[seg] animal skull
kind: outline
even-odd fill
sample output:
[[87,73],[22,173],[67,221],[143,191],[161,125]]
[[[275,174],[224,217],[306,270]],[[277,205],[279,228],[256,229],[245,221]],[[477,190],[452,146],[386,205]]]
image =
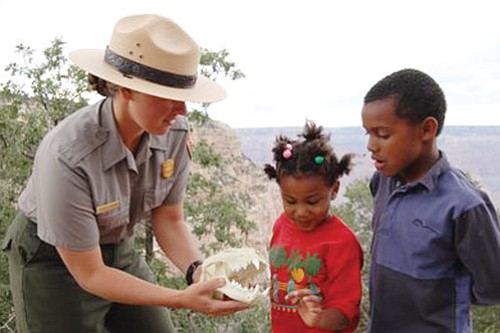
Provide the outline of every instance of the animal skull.
[[254,248],[229,248],[205,259],[202,265],[200,281],[205,281],[216,278],[224,277],[227,283],[222,287],[217,289],[218,292],[216,297],[221,298],[225,295],[232,299],[250,304],[255,304],[265,298],[267,295],[269,288],[263,289],[268,285],[269,277],[269,266],[267,260],[260,256]]

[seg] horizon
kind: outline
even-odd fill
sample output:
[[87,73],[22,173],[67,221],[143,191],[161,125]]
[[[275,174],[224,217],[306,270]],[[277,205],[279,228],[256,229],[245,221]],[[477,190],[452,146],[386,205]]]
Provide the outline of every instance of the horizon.
[[[500,126],[465,126],[445,126],[441,135],[437,137],[439,149],[443,151],[453,166],[472,175],[474,180],[478,181],[481,186],[488,191],[497,206],[500,210],[500,177],[496,169],[500,162]],[[240,151],[258,165],[271,162],[272,156],[271,152],[276,134],[293,135],[299,133],[300,127],[275,127],[271,128],[257,128],[233,129],[240,141]],[[375,171],[372,161],[366,147],[366,137],[362,128],[357,127],[341,128],[343,129],[324,127],[331,131],[331,139],[337,153],[354,153],[358,157],[357,166],[347,181],[366,176],[368,170]]]
[[[291,128],[303,128],[304,125],[292,125],[290,126],[275,126],[243,127],[232,127],[230,128],[237,129],[243,129],[241,130],[248,129],[268,129]],[[500,125],[449,125],[445,124],[443,128],[443,132],[447,128],[452,128],[459,127],[463,128],[472,127],[498,128],[500,129]],[[327,129],[329,128],[333,128],[338,129],[345,128],[349,129],[350,128],[357,128],[362,129],[364,128],[360,125],[334,126],[326,126],[319,124],[317,124]]]

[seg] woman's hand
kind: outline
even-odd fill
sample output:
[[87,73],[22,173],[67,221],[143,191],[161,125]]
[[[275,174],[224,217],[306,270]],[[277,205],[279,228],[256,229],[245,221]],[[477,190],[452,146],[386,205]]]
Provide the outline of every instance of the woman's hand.
[[217,279],[213,279],[208,281],[195,283],[186,288],[183,292],[180,300],[181,304],[180,307],[188,308],[211,316],[222,316],[229,315],[242,310],[250,308],[252,306],[245,303],[232,300],[219,300],[214,298],[214,295],[217,289],[225,285],[225,281],[222,277]]

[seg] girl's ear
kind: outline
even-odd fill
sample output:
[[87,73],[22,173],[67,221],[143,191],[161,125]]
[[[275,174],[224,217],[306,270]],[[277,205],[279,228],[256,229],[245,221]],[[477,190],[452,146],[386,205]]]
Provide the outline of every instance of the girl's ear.
[[331,200],[335,200],[338,194],[340,187],[340,181],[338,180],[333,184],[331,192]]
[[431,140],[437,137],[438,122],[437,119],[433,117],[426,117],[422,122],[422,138],[425,140]]

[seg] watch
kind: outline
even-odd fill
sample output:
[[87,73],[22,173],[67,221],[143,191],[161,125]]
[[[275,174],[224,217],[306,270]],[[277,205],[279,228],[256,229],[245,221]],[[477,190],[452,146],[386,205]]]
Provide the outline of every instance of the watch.
[[202,260],[194,260],[189,266],[186,272],[185,278],[187,283],[187,285],[191,285],[194,281],[193,280],[193,275],[197,267],[201,265],[202,264]]

